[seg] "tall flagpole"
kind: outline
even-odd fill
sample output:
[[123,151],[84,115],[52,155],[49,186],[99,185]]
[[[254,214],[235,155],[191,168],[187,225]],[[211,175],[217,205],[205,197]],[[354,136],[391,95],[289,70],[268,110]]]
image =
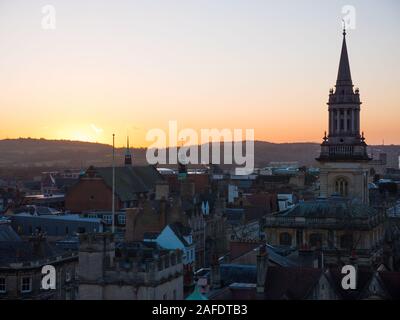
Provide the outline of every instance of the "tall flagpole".
[[112,232],[114,235],[115,229],[115,134],[113,134],[113,145],[112,164]]

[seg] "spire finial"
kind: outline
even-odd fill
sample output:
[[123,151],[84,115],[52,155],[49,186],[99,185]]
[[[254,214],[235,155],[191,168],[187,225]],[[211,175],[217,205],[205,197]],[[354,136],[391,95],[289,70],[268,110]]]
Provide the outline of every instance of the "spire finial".
[[342,19],[343,25],[343,35],[345,38],[346,34],[346,23],[344,19]]

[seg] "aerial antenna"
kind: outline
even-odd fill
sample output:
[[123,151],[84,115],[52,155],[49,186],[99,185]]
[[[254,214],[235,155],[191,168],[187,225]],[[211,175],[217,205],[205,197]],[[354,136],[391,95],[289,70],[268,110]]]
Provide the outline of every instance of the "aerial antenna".
[[112,158],[112,232],[114,235],[115,227],[115,185],[115,134],[113,134],[113,139]]

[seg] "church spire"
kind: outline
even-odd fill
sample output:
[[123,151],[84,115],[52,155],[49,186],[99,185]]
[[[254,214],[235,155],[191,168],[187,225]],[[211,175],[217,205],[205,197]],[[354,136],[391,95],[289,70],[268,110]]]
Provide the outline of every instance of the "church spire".
[[341,54],[338,73],[336,84],[336,88],[341,87],[350,86],[352,89],[353,85],[351,75],[350,67],[347,49],[346,38],[346,30],[344,26],[343,33],[343,40]]
[[129,145],[129,136],[127,136],[127,147],[126,147],[124,163],[126,165],[132,165],[132,157]]
[[331,89],[330,91],[328,104],[329,108],[329,134],[325,136],[321,147],[320,161],[342,160],[351,161],[356,160],[369,161],[365,140],[360,133],[361,126],[360,119],[361,103],[358,89],[353,90],[353,86],[347,49],[346,36],[346,30],[344,27],[343,34],[343,40],[338,73],[336,84],[336,90]]

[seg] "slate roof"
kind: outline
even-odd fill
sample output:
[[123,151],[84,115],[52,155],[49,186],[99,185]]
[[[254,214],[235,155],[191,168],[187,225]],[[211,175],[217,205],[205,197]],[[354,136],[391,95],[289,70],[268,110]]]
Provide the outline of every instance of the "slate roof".
[[192,233],[192,229],[183,225],[183,224],[179,222],[174,222],[176,223],[169,224],[169,226],[171,229],[179,239],[186,247],[190,246],[190,244],[185,240],[187,239],[183,238],[188,236]]
[[323,270],[312,268],[285,268],[272,266],[268,268],[265,286],[264,299],[271,300],[289,299],[294,300],[301,300],[307,298],[319,280],[322,275]]
[[[292,261],[286,257],[281,255],[282,254],[277,253],[275,248],[269,245],[266,245],[266,249],[268,254],[268,259],[273,263],[283,267],[297,267],[301,266],[295,261]],[[256,257],[258,253],[258,248],[260,245],[258,242],[253,244],[249,243],[247,251],[245,247],[236,249],[236,255],[232,255],[230,258],[232,262],[239,259],[244,256],[250,256],[256,261]],[[230,253],[232,254],[232,248]],[[249,260],[252,261],[254,260]]]
[[32,244],[28,241],[0,241],[0,266],[4,264],[15,263],[19,263],[30,262],[41,259],[53,257],[64,254],[64,250],[51,246],[47,242],[43,243],[43,249],[42,254],[43,255],[39,256],[34,252]]
[[[115,183],[116,193],[121,201],[130,201],[136,198],[136,194],[141,193],[145,193],[155,189],[156,182],[164,179],[154,166],[124,166],[124,167],[115,167]],[[102,167],[100,168],[95,168],[96,173],[103,178],[106,184],[112,189],[112,167]]]
[[[267,272],[264,293],[259,293],[255,294],[255,299],[260,300],[279,300],[283,299],[298,300],[306,299],[312,291],[322,275],[323,271],[321,269],[307,268],[286,268],[278,266],[269,266]],[[233,283],[239,283],[254,284],[257,282],[256,271],[256,266],[234,265],[221,265],[221,278],[224,289],[211,294],[212,299],[225,300],[232,300],[232,292],[226,287]]]
[[0,244],[1,242],[12,241],[22,241],[20,237],[19,236],[10,225],[9,223],[1,223],[0,221]]
[[257,278],[256,271],[256,265],[222,264],[220,266],[221,282],[222,286],[228,286],[233,283],[256,283]]

